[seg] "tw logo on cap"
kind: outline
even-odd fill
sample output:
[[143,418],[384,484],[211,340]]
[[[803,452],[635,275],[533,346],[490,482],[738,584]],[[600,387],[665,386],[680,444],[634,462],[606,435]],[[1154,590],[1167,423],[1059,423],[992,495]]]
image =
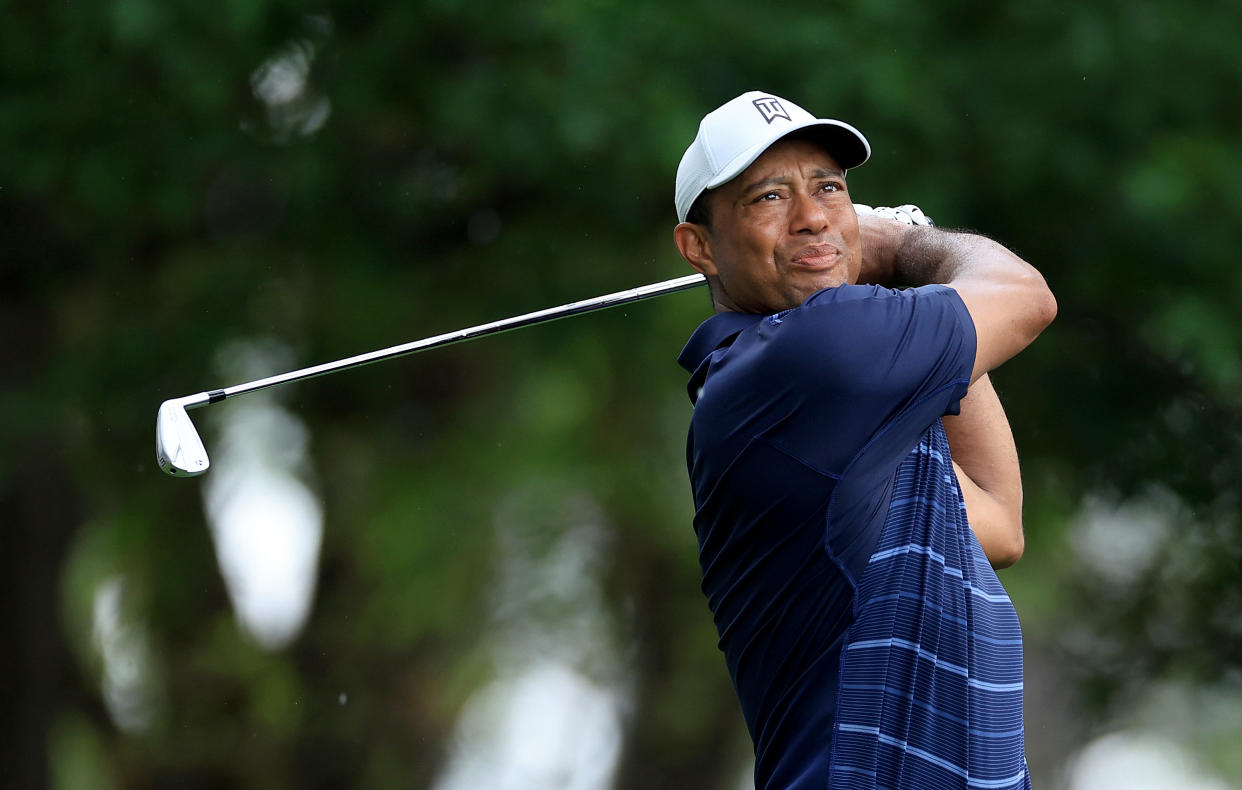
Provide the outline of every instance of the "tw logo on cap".
[[783,118],[788,121],[792,121],[788,113],[777,99],[773,97],[760,97],[752,102],[768,124],[777,118]]

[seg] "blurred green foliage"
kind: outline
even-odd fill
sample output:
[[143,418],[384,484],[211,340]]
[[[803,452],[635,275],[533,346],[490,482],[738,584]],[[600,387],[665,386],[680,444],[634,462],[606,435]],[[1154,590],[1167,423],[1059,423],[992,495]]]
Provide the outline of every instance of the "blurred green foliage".
[[[305,365],[684,273],[671,244],[673,171],[702,114],[745,89],[767,89],[864,129],[876,153],[850,180],[855,199],[874,204],[917,202],[943,225],[978,228],[1006,242],[1045,272],[1061,304],[1059,321],[1037,344],[994,376],[1014,426],[1027,477],[1027,558],[1005,577],[1027,629],[1030,661],[1064,706],[1030,694],[1032,766],[1050,783],[1079,737],[1115,724],[1148,685],[1169,679],[1236,688],[1242,647],[1241,532],[1242,429],[1238,242],[1242,68],[1233,3],[1133,0],[1071,5],[967,1],[946,8],[904,0],[784,5],[690,2],[356,2],[313,7],[270,0],[116,0],[107,4],[6,2],[0,32],[0,327],[6,340],[0,413],[7,728],[0,780],[13,787],[429,787],[449,757],[454,722],[469,696],[506,668],[496,652],[495,594],[508,560],[501,514],[545,551],[580,522],[583,501],[606,537],[598,570],[610,641],[578,669],[629,689],[617,788],[734,787],[748,748],[698,583],[681,449],[689,410],[675,352],[709,308],[705,293],[688,293],[288,388],[282,402],[311,429],[311,481],[325,509],[315,604],[303,634],[287,648],[267,653],[238,629],[212,548],[197,482],[165,480],[151,461],[152,416],[163,398],[230,384],[214,366],[220,349],[242,338],[274,338]],[[145,636],[150,722],[138,731],[120,729],[103,701],[91,602],[108,579],[123,579],[125,620]],[[1083,559],[1084,501],[1158,511],[1171,524],[1123,574],[1108,576]],[[227,404],[197,419],[209,447]],[[1202,738],[1215,760],[1230,760],[1219,733]],[[552,630],[570,611],[531,612]]]

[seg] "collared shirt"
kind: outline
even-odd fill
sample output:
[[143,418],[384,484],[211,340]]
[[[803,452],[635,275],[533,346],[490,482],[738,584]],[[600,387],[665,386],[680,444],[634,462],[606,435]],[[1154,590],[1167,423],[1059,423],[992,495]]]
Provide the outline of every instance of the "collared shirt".
[[968,525],[940,416],[956,412],[969,384],[976,343],[973,322],[956,292],[940,285],[895,292],[874,286],[844,286],[818,292],[797,308],[770,316],[721,313],[702,323],[678,360],[693,373],[688,386],[694,409],[687,449],[703,583],[728,667],[755,747],[758,788],[1020,788],[1028,784],[1022,735],[1021,638],[1014,610]]

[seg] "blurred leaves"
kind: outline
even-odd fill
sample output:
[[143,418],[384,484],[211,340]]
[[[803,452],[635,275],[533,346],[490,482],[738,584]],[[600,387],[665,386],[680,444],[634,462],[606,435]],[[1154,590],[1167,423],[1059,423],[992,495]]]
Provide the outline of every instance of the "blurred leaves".
[[[211,361],[236,339],[274,337],[307,365],[683,273],[670,241],[672,173],[702,114],[737,93],[761,87],[864,129],[876,154],[850,181],[863,203],[918,202],[944,226],[977,227],[1010,245],[1045,272],[1062,306],[1057,325],[995,379],[1014,425],[1027,476],[1028,558],[1006,577],[1034,645],[1066,659],[1088,723],[1105,721],[1147,684],[1170,675],[1217,680],[1237,668],[1238,481],[1242,478],[1238,243],[1242,66],[1231,2],[1112,1],[1082,6],[972,1],[941,9],[900,0],[768,6],[720,2],[340,3],[309,9],[275,0],[233,0],[219,5],[121,0],[103,5],[6,3],[0,58],[7,85],[0,107],[0,329],[3,333],[0,483],[7,599],[14,602],[6,669],[30,682],[12,698],[12,783],[114,786],[428,786],[439,771],[456,713],[496,673],[494,599],[507,557],[501,513],[551,547],[585,512],[601,531],[600,595],[631,697],[617,787],[731,786],[746,755],[739,719],[699,591],[682,457],[688,408],[674,354],[709,307],[703,293],[680,295],[290,387],[285,401],[311,429],[311,456],[326,511],[319,586],[307,632],[283,653],[264,653],[236,628],[211,550],[196,482],[163,480],[151,461],[151,419],[161,399],[219,386]],[[141,736],[122,735],[103,710],[86,608],[103,579],[124,576],[128,612],[146,625],[168,720]],[[1120,587],[1073,558],[1094,514],[1118,524],[1110,539],[1128,545],[1125,515],[1137,507],[1167,520],[1156,557]]]

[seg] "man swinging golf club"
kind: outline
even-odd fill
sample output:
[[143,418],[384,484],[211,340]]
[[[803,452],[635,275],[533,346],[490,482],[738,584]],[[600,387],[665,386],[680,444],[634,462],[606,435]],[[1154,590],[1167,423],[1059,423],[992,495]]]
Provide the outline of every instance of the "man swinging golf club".
[[858,215],[847,188],[846,171],[865,163],[871,152],[864,136],[846,123],[816,117],[783,98],[755,91],[738,97],[705,116],[677,171],[675,244],[686,261],[707,279],[716,313],[697,329],[680,355],[694,407],[687,452],[704,589],[755,750],[757,788],[1023,788],[1031,785],[1024,752],[1021,630],[1013,607],[993,568],[1016,562],[1022,552],[1021,483],[1012,434],[987,374],[1031,343],[1056,315],[1056,303],[1039,271],[986,237],[931,228],[916,208]]

